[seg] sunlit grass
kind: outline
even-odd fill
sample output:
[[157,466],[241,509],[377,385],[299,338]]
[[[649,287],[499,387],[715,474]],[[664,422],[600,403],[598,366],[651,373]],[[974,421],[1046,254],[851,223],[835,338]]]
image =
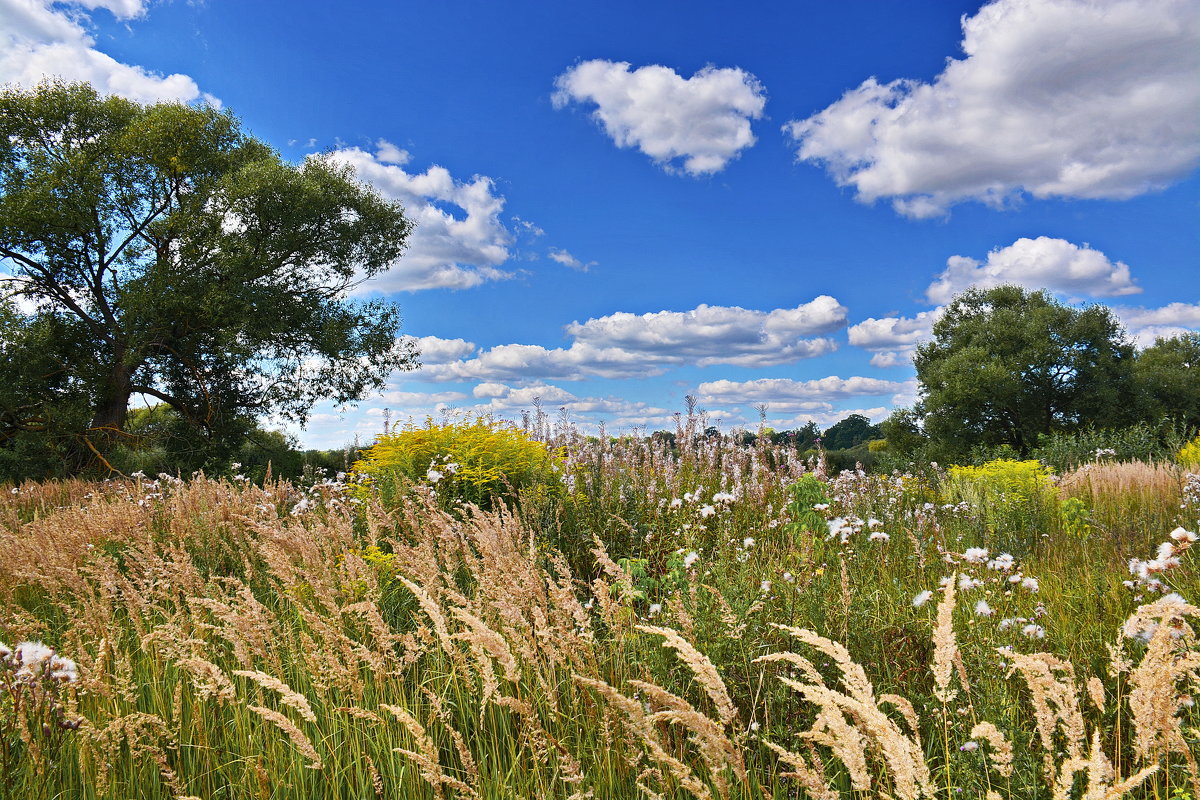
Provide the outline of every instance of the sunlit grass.
[[[1186,532],[1198,528],[1199,482],[1170,465],[1103,464],[1027,493],[927,467],[920,475],[825,474],[785,448],[737,445],[690,419],[669,439],[588,440],[564,430],[549,444],[563,456],[560,491],[527,487],[512,512],[447,508],[417,480],[383,506],[335,480],[308,487],[199,479],[29,484],[0,494],[0,641],[42,640],[78,663],[78,680],[62,684],[65,714],[79,730],[57,730],[58,745],[41,747],[40,727],[10,715],[1,728],[7,756],[0,797],[26,798],[763,797],[1082,797],[1086,788],[1164,799],[1193,786],[1199,715],[1188,701],[1200,663],[1186,605],[1162,606],[1163,597],[1196,598],[1200,580]],[[1121,635],[1138,606],[1157,608],[1160,636],[1147,642]],[[1073,789],[1053,789],[1076,756],[1087,760]],[[1041,651],[1072,669],[1035,675]],[[1012,748],[1011,769],[998,762],[988,735]],[[1165,678],[1149,687],[1146,657]],[[1039,685],[1058,701],[1039,711]],[[1130,664],[1113,671],[1114,645]],[[1078,498],[1068,521],[1062,499]]]

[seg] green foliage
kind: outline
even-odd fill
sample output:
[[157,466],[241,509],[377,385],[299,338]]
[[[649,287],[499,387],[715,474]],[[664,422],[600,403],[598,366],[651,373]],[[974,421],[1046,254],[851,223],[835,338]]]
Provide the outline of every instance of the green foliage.
[[1200,428],[1200,332],[1192,332],[1169,338],[1158,338],[1154,344],[1139,353],[1134,368],[1139,394],[1138,400],[1147,419],[1174,418],[1190,429]]
[[1066,534],[1080,538],[1086,538],[1092,531],[1090,522],[1091,512],[1084,501],[1078,497],[1067,497],[1060,501],[1059,507],[1062,531]]
[[1126,427],[1103,429],[1090,426],[1081,430],[1056,432],[1041,437],[1031,455],[1052,467],[1056,472],[1064,473],[1085,464],[1103,461],[1161,461],[1170,459],[1188,440],[1187,428],[1180,423],[1166,418],[1155,422],[1141,422]]
[[826,518],[816,506],[828,506],[830,501],[826,493],[826,485],[812,474],[804,474],[788,488],[790,499],[787,508],[789,520],[788,529],[796,536],[806,533],[823,535],[826,529]]
[[411,423],[396,431],[382,434],[354,466],[354,472],[367,478],[382,494],[389,504],[395,504],[408,485],[421,483],[433,486],[443,505],[461,501],[489,509],[498,500],[514,500],[518,491],[536,488],[553,493],[559,491],[561,460],[543,444],[509,423],[499,422],[486,416],[438,424],[430,417],[421,428]]
[[350,401],[379,386],[393,370],[413,367],[416,354],[397,339],[399,312],[388,303],[350,301],[347,294],[359,281],[383,271],[402,253],[411,226],[398,206],[356,181],[350,168],[317,157],[295,167],[245,132],[232,114],[204,106],[163,103],[144,106],[116,97],[102,98],[87,84],[44,83],[33,91],[0,91],[0,259],[11,276],[0,280],[0,297],[18,297],[34,309],[30,316],[0,310],[0,448],[16,447],[41,433],[47,449],[67,447],[66,469],[75,469],[123,442],[130,397],[141,393],[172,406],[205,459],[228,454],[253,426],[253,418],[271,412],[301,422],[317,400]]
[[1033,546],[1033,537],[1053,527],[1059,515],[1056,493],[1049,469],[1039,461],[1003,458],[989,461],[979,466],[951,466],[942,488],[947,502],[966,504],[991,534],[990,541],[1017,554],[1023,554]]
[[1098,427],[1120,426],[1135,421],[1138,409],[1128,400],[1135,395],[1133,370],[1134,352],[1114,314],[1102,305],[1078,310],[1058,302],[1045,292],[1028,292],[1012,285],[987,290],[971,289],[954,299],[933,328],[933,340],[918,347],[914,360],[921,387],[924,431],[938,446],[960,458],[973,445],[1009,445],[1025,458],[1041,436],[1091,425]]
[[826,430],[822,436],[822,445],[829,450],[847,450],[879,437],[880,433],[880,428],[871,424],[868,418],[860,414],[851,414]]

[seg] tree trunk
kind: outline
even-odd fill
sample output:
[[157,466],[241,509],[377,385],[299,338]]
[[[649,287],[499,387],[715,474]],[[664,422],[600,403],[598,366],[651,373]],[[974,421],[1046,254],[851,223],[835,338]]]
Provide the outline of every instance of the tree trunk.
[[108,386],[96,408],[90,428],[109,432],[109,439],[122,432],[125,424],[131,391],[133,369],[123,364],[117,364],[111,371]]

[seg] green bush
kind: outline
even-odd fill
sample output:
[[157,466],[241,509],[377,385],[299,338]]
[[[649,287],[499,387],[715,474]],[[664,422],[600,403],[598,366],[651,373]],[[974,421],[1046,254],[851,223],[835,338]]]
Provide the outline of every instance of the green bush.
[[1050,529],[1060,520],[1056,491],[1048,468],[1038,461],[1001,458],[976,466],[951,466],[943,487],[944,499],[951,503],[965,503],[972,509],[984,529],[995,535],[990,539],[1018,555],[1027,552],[1033,538]]

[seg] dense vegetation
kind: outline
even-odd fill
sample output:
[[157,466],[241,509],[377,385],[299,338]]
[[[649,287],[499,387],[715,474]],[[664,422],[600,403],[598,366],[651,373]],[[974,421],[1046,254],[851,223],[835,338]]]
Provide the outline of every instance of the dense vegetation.
[[[160,479],[24,484],[0,495],[0,638],[10,646],[0,727],[6,796],[111,798],[612,797],[1177,797],[1195,794],[1200,656],[1195,634],[1200,573],[1191,550],[1200,518],[1200,478],[1171,463],[1117,462],[1106,456],[1058,476],[1036,462],[1006,461],[946,471],[929,465],[904,474],[827,473],[789,446],[704,434],[705,422],[693,417],[665,440],[587,439],[560,429],[543,446],[558,466],[528,474],[509,510],[463,507],[440,458],[420,475],[418,442],[391,442],[387,459],[363,460],[375,485]],[[515,430],[489,463],[519,465],[538,440]],[[393,477],[387,506],[377,502],[384,474]],[[464,423],[463,436],[478,445],[487,438]]]
[[1059,302],[1044,291],[1030,292],[1016,286],[1001,286],[989,290],[971,289],[952,299],[934,325],[932,339],[917,348],[914,359],[921,397],[914,409],[902,410],[892,417],[884,433],[909,452],[923,448],[924,455],[948,461],[964,459],[972,449],[1005,447],[1024,457],[1057,435],[1149,425],[1194,429],[1200,426],[1200,332],[1165,338],[1138,352],[1111,310],[1099,304],[1077,309]]
[[[388,267],[404,251],[411,224],[398,206],[356,180],[350,169],[317,157],[294,166],[242,129],[234,115],[206,106],[161,103],[145,106],[117,97],[102,98],[88,85],[47,82],[33,91],[0,90],[0,476],[25,477],[54,471],[116,470],[127,449],[166,449],[182,472],[229,460],[260,419],[268,414],[303,422],[316,400],[352,401],[382,387],[388,376],[417,363],[411,344],[398,338],[399,312],[390,302],[351,300],[353,287]],[[172,411],[152,444],[128,429],[131,398],[146,397]]]
[[[292,168],[216,110],[102,99],[86,86],[46,85],[34,92],[0,91],[0,259],[17,270],[0,284],[0,529],[0,798],[351,798],[376,797],[739,798],[1193,798],[1200,795],[1200,654],[1194,545],[1200,523],[1200,334],[1166,339],[1137,352],[1107,308],[1076,309],[1015,287],[970,291],[951,302],[915,358],[922,399],[877,427],[857,413],[827,428],[721,432],[689,403],[676,429],[641,437],[583,436],[569,427],[464,419],[387,429],[367,451],[305,452],[258,422],[270,410],[302,420],[316,398],[355,399],[416,358],[397,338],[395,308],[346,302],[345,292],[399,255],[409,228],[401,212],[318,158]],[[131,409],[133,394],[159,403]]]

